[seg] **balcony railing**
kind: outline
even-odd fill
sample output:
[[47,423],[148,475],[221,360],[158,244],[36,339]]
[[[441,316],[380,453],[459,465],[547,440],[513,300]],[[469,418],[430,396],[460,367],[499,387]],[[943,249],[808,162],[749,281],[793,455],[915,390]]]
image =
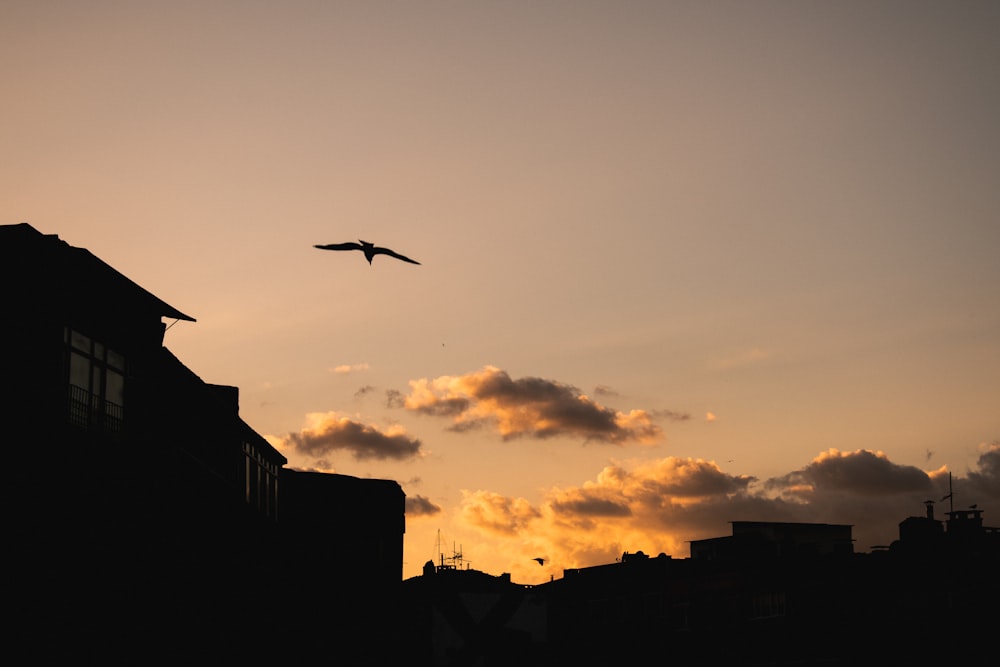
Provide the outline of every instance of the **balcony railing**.
[[68,406],[68,421],[73,425],[86,430],[105,433],[111,435],[117,435],[123,433],[124,421],[124,410],[122,406],[107,400],[75,385],[69,385]]

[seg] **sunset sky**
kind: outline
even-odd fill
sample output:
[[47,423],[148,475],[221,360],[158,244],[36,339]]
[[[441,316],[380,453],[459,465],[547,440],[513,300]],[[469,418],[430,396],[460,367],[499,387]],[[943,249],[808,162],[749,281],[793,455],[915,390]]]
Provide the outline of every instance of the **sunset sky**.
[[[776,520],[852,524],[858,552],[896,539],[900,520],[943,498],[953,475],[956,509],[978,503],[989,526],[1000,522],[1000,2],[412,1],[76,2],[0,1],[0,224],[26,223],[91,252],[197,322],[169,322],[164,344],[206,382],[239,386],[241,417],[301,468],[398,481],[408,497],[403,577],[419,574],[425,562],[460,549],[466,566],[530,585],[562,576],[563,569],[614,562],[625,551],[688,557],[690,540],[730,534],[730,520]],[[389,247],[421,263],[319,250],[312,245],[362,240]],[[318,583],[329,573],[316,563],[288,576]],[[344,547],[364,557],[365,545],[344,533]]]

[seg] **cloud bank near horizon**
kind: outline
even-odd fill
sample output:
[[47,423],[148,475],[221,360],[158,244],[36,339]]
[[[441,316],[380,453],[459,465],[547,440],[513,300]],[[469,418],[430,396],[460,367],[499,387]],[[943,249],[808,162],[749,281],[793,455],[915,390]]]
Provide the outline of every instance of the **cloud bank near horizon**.
[[[523,498],[508,497],[489,490],[464,491],[458,512],[461,525],[488,538],[491,550],[501,550],[510,560],[513,574],[537,579],[537,571],[529,561],[539,553],[547,554],[547,566],[555,576],[564,569],[612,563],[626,551],[687,557],[690,541],[730,534],[729,523],[737,520],[808,522],[851,525],[858,553],[898,539],[898,523],[908,516],[923,516],[925,500],[939,500],[949,487],[946,467],[927,472],[912,466],[893,463],[883,452],[864,450],[847,452],[831,449],[820,453],[801,469],[762,482],[750,476],[728,473],[714,462],[691,458],[667,457],[652,461],[609,465],[581,486],[548,489],[537,505]],[[953,477],[954,493],[965,503],[1000,511],[1000,441],[982,445],[977,469],[962,477]],[[466,546],[466,552],[475,558],[475,550]]]

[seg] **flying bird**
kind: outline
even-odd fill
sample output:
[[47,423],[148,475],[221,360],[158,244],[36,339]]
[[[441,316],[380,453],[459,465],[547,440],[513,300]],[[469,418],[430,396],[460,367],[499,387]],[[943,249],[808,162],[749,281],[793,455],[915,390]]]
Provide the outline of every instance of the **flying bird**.
[[315,248],[327,250],[361,250],[366,258],[370,265],[375,255],[384,254],[409,263],[418,264],[421,263],[396,252],[388,248],[376,246],[370,242],[359,240],[360,243],[351,242],[322,245],[314,245]]
[[535,561],[541,566],[544,565],[545,559],[540,557],[536,558],[531,559]]

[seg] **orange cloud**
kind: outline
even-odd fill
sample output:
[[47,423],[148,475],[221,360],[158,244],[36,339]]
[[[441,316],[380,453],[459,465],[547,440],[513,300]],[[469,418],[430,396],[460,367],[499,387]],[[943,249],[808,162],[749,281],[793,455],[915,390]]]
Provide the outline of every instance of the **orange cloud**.
[[584,440],[620,444],[632,441],[652,445],[662,440],[662,430],[653,422],[651,414],[643,410],[632,410],[626,413],[602,406],[572,387],[555,381],[532,377],[513,379],[505,372],[488,365],[479,371],[461,376],[442,376],[432,380],[422,379],[410,382],[411,391],[403,404],[409,410],[425,414],[452,418],[454,430],[461,431],[479,427],[493,427],[505,440],[521,437],[546,438],[558,436],[577,437]]
[[369,363],[359,363],[357,364],[344,364],[329,368],[330,372],[338,374],[347,374],[355,372],[365,371],[369,369]]
[[[760,484],[751,476],[726,473],[715,462],[694,458],[671,457],[630,464],[618,463],[604,467],[594,478],[576,486],[549,489],[538,504],[484,490],[464,494],[459,512],[465,526],[490,536],[490,562],[505,558],[516,581],[539,581],[540,570],[531,558],[546,553],[545,573],[560,574],[562,569],[611,563],[625,551],[688,557],[690,540],[728,535],[730,521],[743,520],[835,523],[851,525],[857,551],[866,551],[874,544],[887,544],[898,537],[898,524],[904,517],[924,515],[926,499],[939,499],[948,489],[945,468],[930,472],[892,462],[883,452],[864,450],[844,452],[832,448],[820,453],[804,467]],[[1000,441],[982,447],[978,470],[954,479],[954,493],[981,507],[1000,505]],[[466,547],[466,553],[475,553],[475,547]]]
[[348,451],[356,460],[377,459],[394,459],[399,460],[419,457],[421,453],[421,441],[408,435],[401,426],[393,426],[383,431],[378,428],[335,413],[336,412],[307,414],[311,425],[304,428],[298,433],[291,433],[282,439],[282,449],[293,449],[302,454],[316,458],[320,458],[336,451]]
[[473,492],[462,490],[461,516],[466,523],[492,533],[507,535],[515,535],[526,528],[542,515],[524,498],[509,498],[498,494],[480,490]]
[[549,489],[538,508],[523,499],[511,499],[499,494],[483,491],[464,495],[460,512],[466,525],[494,536],[500,535],[513,540],[507,547],[515,569],[522,568],[526,577],[538,577],[538,572],[528,562],[534,553],[548,553],[551,567],[572,568],[611,562],[625,551],[664,552],[686,557],[687,541],[694,536],[708,536],[720,530],[731,517],[728,511],[746,491],[753,477],[726,475],[715,463],[700,460],[669,457],[629,468],[622,465],[607,465],[595,478],[577,487]]

